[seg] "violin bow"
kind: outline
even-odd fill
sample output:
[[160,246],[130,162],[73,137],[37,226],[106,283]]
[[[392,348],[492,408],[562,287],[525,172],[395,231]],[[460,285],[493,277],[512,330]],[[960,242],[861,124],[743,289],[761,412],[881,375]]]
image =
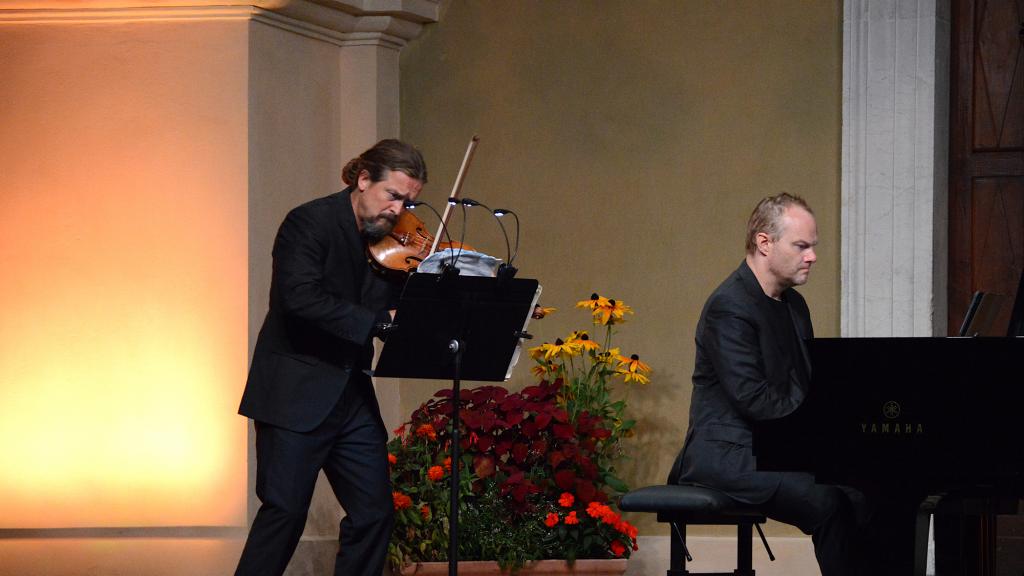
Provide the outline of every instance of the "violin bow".
[[469,143],[461,166],[454,183],[452,191],[449,197],[438,228],[434,236],[434,240],[427,256],[428,257],[435,252],[441,239],[441,235],[444,231],[451,211],[454,205],[450,200],[458,199],[460,190],[465,176],[479,140],[479,135],[474,135]]

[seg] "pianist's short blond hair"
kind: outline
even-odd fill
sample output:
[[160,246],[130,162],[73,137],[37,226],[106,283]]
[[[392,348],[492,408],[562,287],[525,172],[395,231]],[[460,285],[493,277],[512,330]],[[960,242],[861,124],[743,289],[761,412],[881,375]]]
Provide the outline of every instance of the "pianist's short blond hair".
[[762,232],[767,233],[772,240],[777,240],[782,233],[782,217],[786,209],[793,205],[801,207],[813,215],[812,211],[804,199],[799,196],[786,193],[781,193],[763,199],[759,202],[751,214],[748,221],[746,243],[746,254],[753,254],[756,249],[756,235]]

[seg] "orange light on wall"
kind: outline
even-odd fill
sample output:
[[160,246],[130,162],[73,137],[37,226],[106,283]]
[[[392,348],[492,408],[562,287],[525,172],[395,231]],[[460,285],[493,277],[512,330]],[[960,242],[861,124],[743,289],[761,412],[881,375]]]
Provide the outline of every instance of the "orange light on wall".
[[0,35],[0,126],[0,345],[0,528],[127,526],[238,525],[245,523],[246,421],[235,414],[247,362],[247,179],[245,26],[242,22],[154,23],[5,27]]

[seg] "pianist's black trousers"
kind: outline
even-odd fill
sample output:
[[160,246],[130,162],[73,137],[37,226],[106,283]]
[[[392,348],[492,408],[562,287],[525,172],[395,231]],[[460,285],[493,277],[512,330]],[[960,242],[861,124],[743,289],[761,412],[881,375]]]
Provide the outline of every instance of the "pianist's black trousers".
[[236,576],[280,576],[284,571],[302,534],[318,473],[322,468],[346,514],[340,525],[340,545],[335,566],[335,576],[380,576],[393,523],[393,503],[386,448],[387,433],[381,418],[372,385],[368,378],[352,377],[341,398],[325,421],[311,432],[300,433],[257,422],[256,430],[257,472],[256,492],[262,503],[251,528],[236,571]]
[[812,537],[815,553],[822,576],[852,576],[866,573],[862,548],[862,528],[869,518],[863,495],[851,488],[816,483],[810,474],[795,472],[782,473],[781,485],[770,501],[758,506],[768,517],[797,527]]

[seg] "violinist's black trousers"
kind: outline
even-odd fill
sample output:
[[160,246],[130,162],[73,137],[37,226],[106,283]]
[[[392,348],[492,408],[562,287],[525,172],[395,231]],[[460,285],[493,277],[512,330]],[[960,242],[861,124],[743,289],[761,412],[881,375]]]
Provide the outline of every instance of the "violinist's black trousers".
[[236,571],[236,576],[280,576],[284,571],[302,534],[318,473],[323,469],[336,497],[347,514],[340,524],[339,549],[335,566],[335,576],[380,576],[393,523],[393,503],[386,448],[387,435],[369,377],[353,375],[337,404],[322,424],[309,433],[300,433],[256,422],[257,475],[256,493],[262,503],[252,525]]

